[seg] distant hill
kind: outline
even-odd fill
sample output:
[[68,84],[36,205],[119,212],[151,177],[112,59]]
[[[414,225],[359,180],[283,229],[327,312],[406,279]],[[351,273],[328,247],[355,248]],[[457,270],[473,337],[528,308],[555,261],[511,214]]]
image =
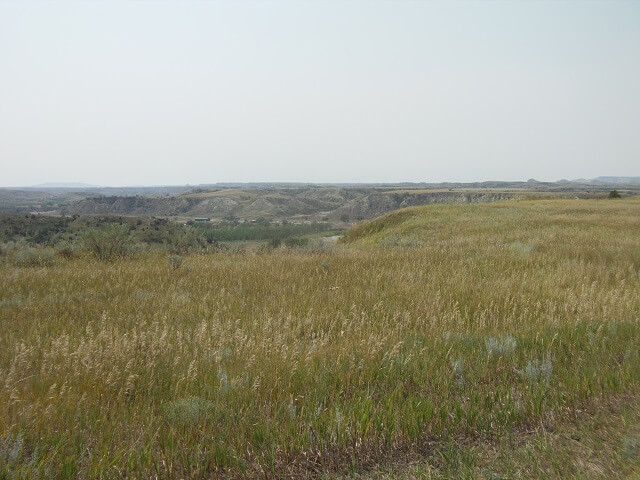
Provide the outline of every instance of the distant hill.
[[186,220],[195,217],[208,217],[213,219],[234,218],[251,220],[260,218],[352,222],[372,218],[393,210],[415,205],[489,202],[535,196],[594,198],[605,198],[611,190],[616,189],[624,196],[640,194],[640,183],[615,184],[585,180],[581,181],[542,182],[531,179],[525,182],[492,181],[468,183],[451,183],[429,184],[425,183],[328,185],[259,183],[222,185],[131,187],[78,187],[54,187],[52,183],[20,190],[0,188],[0,211],[19,213],[41,212],[66,215],[107,214],[138,216],[175,217]]
[[19,190],[0,188],[0,211],[16,213],[28,213],[33,211],[46,212],[57,212],[64,205],[84,199],[89,195],[86,192],[78,189],[62,190],[51,189],[47,190],[25,189]]
[[596,182],[610,184],[640,184],[640,177],[627,177],[605,176],[601,176],[596,178],[591,181]]
[[[640,177],[612,176],[601,176],[591,179],[586,179],[582,178],[573,180],[569,183],[590,184],[615,184],[636,185],[640,185]],[[561,180],[556,183],[566,183],[566,180]]]
[[288,188],[232,188],[212,190],[197,189],[189,193],[171,196],[92,196],[64,206],[60,212],[67,215],[80,214],[111,214],[141,216],[150,215],[168,217],[193,217],[255,219],[262,217],[269,219],[297,218],[304,220],[356,221],[373,218],[390,211],[410,206],[429,204],[474,203],[507,200],[521,197],[534,189],[495,189],[483,187],[465,188],[434,188],[372,187],[303,186]]

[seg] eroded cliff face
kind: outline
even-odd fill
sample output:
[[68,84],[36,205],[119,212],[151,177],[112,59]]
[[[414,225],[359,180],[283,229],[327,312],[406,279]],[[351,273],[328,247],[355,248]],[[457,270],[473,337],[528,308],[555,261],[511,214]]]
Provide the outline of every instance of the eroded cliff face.
[[430,193],[413,194],[409,193],[403,194],[372,194],[348,202],[343,206],[336,210],[337,215],[342,218],[348,217],[349,221],[356,221],[374,218],[392,210],[413,206],[432,204],[459,204],[493,202],[518,198],[521,194],[509,193],[476,193],[434,192]]
[[275,195],[271,192],[258,193],[254,192],[244,197],[208,196],[195,196],[185,195],[158,197],[126,196],[92,197],[66,205],[61,213],[68,215],[79,214],[108,214],[146,216],[150,215],[171,217],[176,216],[189,217],[204,216],[214,218],[221,218],[231,214],[241,218],[255,218],[261,216],[268,218],[275,218],[299,216],[320,216],[335,220],[355,221],[373,218],[395,209],[426,204],[456,204],[490,202],[506,200],[517,198],[520,194],[512,193],[494,193],[480,192],[476,193],[446,192],[403,193],[385,192],[373,193],[365,191],[334,191],[331,197],[322,198],[303,192],[297,195]]
[[108,214],[131,215],[138,215],[142,216],[146,215],[175,216],[188,214],[199,202],[186,196],[163,197],[125,197],[113,196],[111,197],[99,197],[89,198],[67,205],[62,209],[62,213],[67,215],[78,214]]

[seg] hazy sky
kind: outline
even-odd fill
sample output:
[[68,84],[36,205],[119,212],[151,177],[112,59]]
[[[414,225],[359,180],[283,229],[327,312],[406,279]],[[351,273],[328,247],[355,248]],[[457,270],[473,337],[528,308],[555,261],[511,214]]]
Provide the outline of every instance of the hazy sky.
[[0,186],[16,186],[50,182],[82,182],[104,185],[212,183],[230,181],[395,182],[587,178],[602,175],[640,175],[640,1],[464,2],[371,1],[147,2],[20,2],[0,1]]

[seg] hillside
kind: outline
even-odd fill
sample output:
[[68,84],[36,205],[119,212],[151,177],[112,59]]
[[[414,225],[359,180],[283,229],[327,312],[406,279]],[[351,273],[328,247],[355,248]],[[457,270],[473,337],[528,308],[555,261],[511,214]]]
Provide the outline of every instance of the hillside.
[[640,350],[640,198],[613,200],[546,200],[410,207],[354,227],[342,243],[321,249],[281,248],[242,253],[237,250],[194,251],[170,256],[159,250],[139,250],[106,262],[88,255],[52,256],[49,261],[33,264],[22,262],[19,241],[0,251],[2,282],[0,301],[0,478],[304,478],[423,479],[555,478],[624,479],[640,464]]
[[[169,217],[195,217],[255,219],[262,217],[271,219],[290,218],[355,222],[376,217],[393,210],[419,205],[440,204],[464,204],[483,203],[530,197],[560,196],[571,197],[605,197],[608,191],[605,187],[571,187],[531,182],[514,186],[503,185],[498,187],[481,186],[423,187],[389,186],[385,187],[359,186],[342,187],[334,186],[307,186],[256,188],[228,188],[213,190],[198,189],[188,193],[170,196],[94,196],[64,205],[59,212],[66,215],[81,214],[149,215]],[[624,190],[623,195],[638,193],[632,190]]]
[[361,188],[313,187],[309,188],[232,189],[197,192],[167,197],[116,196],[87,198],[64,206],[60,212],[64,214],[93,214],[148,215],[175,217],[200,217],[221,218],[232,216],[243,219],[304,217],[310,219],[321,219],[354,221],[373,218],[392,210],[413,205],[437,203],[472,203],[504,200],[520,196],[524,192],[483,190],[477,191],[434,191],[380,188]]
[[623,197],[640,194],[640,184],[619,185],[603,183],[540,182],[533,180],[525,182],[490,181],[486,182],[428,184],[424,183],[390,184],[315,185],[311,184],[229,184],[204,185],[199,187],[179,186],[66,189],[62,188],[0,189],[0,211],[15,213],[41,212],[55,215],[114,214],[112,215],[174,217],[184,220],[195,217],[206,217],[220,219],[232,217],[251,220],[260,218],[344,222],[352,222],[374,218],[392,210],[418,205],[480,203],[531,197],[603,198],[615,187]]
[[268,218],[289,218],[298,216],[307,218],[354,221],[373,218],[392,210],[413,205],[441,203],[475,203],[505,200],[521,196],[524,192],[506,191],[416,191],[387,189],[327,188],[291,189],[233,189],[165,197],[92,197],[67,205],[60,211],[64,214],[103,214],[222,218],[230,215],[243,219]]
[[89,194],[85,192],[68,191],[60,192],[55,192],[40,190],[26,190],[6,189],[0,188],[0,211],[15,213],[28,213],[32,211],[39,211],[43,212],[52,211],[59,211],[64,205],[76,202],[85,199]]
[[[470,245],[479,238],[492,241],[494,247],[527,253],[549,249],[549,238],[557,239],[561,234],[567,243],[582,239],[593,243],[593,248],[598,240],[603,252],[609,250],[610,239],[629,227],[637,227],[638,220],[637,212],[640,207],[640,196],[625,200],[562,200],[554,199],[529,201],[503,202],[481,205],[429,205],[398,210],[351,228],[341,239],[341,243],[362,246],[418,246],[437,245],[453,241]],[[597,224],[602,232],[609,232],[601,238],[592,237],[592,225]],[[640,262],[639,254],[632,257]]]

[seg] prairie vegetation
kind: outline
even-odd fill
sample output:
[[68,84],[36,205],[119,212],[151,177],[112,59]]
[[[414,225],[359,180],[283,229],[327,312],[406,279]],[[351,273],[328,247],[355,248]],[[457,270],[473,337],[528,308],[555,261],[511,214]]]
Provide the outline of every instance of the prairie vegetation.
[[[57,255],[43,262],[18,264],[7,254],[0,256],[0,478],[192,478],[231,477],[294,478],[361,474],[417,458],[421,463],[407,478],[624,478],[637,463],[640,423],[636,414],[640,381],[640,203],[637,198],[612,200],[545,200],[476,205],[433,205],[402,210],[352,228],[338,245],[320,250],[276,250],[238,255],[230,251],[168,258],[166,253],[152,252],[106,262],[90,257]],[[583,419],[601,417],[610,435],[601,449],[589,435],[603,429]],[[555,447],[553,432],[571,432],[566,448]],[[571,441],[575,432],[589,439]]]

